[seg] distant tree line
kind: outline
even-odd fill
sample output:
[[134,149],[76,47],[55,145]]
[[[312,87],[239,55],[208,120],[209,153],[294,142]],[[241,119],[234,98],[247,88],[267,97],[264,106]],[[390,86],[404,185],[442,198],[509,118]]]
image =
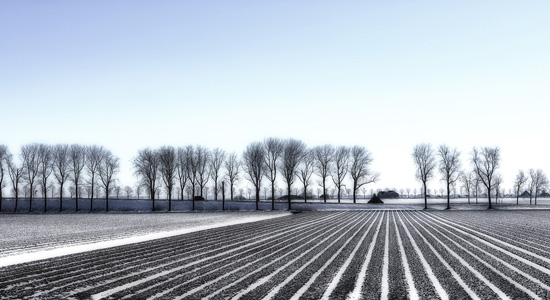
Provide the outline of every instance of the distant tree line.
[[[441,145],[435,151],[430,144],[423,143],[415,146],[412,155],[416,169],[416,178],[422,182],[425,207],[427,209],[427,198],[429,193],[427,187],[427,182],[435,176],[435,170],[439,171],[446,186],[447,208],[450,209],[450,199],[451,187],[460,181],[468,197],[468,203],[470,203],[470,196],[473,191],[477,200],[479,190],[482,185],[485,189],[488,200],[488,209],[492,208],[492,196],[495,195],[495,202],[501,195],[501,187],[503,180],[502,175],[497,172],[501,162],[500,151],[499,147],[484,147],[480,148],[474,147],[470,155],[471,170],[461,170],[460,153],[456,148],[452,149],[446,145]],[[523,170],[519,170],[515,180],[514,186],[517,204],[519,204],[519,198],[522,190],[527,186],[531,205],[533,194],[535,199],[535,205],[537,200],[537,196],[549,186],[549,181],[547,177],[541,169],[534,170],[530,169],[527,176]]]
[[302,196],[307,202],[309,188],[312,184],[312,175],[316,174],[320,177],[324,200],[326,203],[327,193],[326,179],[330,177],[338,190],[338,201],[340,202],[341,189],[348,172],[353,180],[353,199],[355,203],[358,189],[377,180],[378,175],[370,170],[372,156],[365,147],[359,146],[350,147],[326,145],[310,148],[302,141],[295,139],[282,139],[270,137],[258,142],[250,143],[243,152],[240,159],[236,153],[229,153],[219,148],[211,150],[200,145],[175,148],[171,146],[164,146],[157,149],[142,148],[133,160],[133,167],[141,185],[145,187],[154,205],[155,197],[159,188],[159,183],[163,183],[169,202],[169,210],[171,210],[172,190],[176,185],[179,189],[179,196],[182,200],[186,189],[189,193],[194,206],[195,199],[203,199],[208,183],[212,181],[214,200],[218,200],[220,193],[224,205],[227,185],[230,200],[234,200],[235,187],[239,180],[244,179],[253,185],[257,210],[261,192],[262,184],[265,178],[269,182],[271,193],[272,209],[274,209],[276,182],[280,174],[286,189],[286,197],[288,201],[288,209],[291,209],[292,187],[298,179],[302,190]]
[[46,202],[48,198],[48,192],[52,192],[52,199],[57,188],[59,197],[59,211],[63,210],[63,201],[66,184],[72,183],[69,189],[72,198],[74,196],[76,210],[79,210],[78,201],[82,196],[82,189],[89,194],[90,202],[90,211],[93,210],[94,192],[96,196],[102,190],[106,200],[106,210],[109,209],[108,201],[114,189],[115,176],[120,170],[120,160],[109,150],[97,145],[87,146],[76,144],[69,145],[65,144],[50,145],[35,143],[22,146],[18,162],[5,145],[0,145],[0,212],[2,208],[3,191],[9,184],[4,180],[8,179],[15,202],[15,212],[18,208],[18,202],[21,194],[30,200],[29,211],[32,211],[33,199],[40,194],[44,202],[44,211],[46,211]]
[[[30,200],[29,211],[32,211],[33,199],[43,200],[45,211],[47,198],[53,199],[57,194],[59,201],[59,210],[63,211],[63,199],[68,197],[75,200],[75,210],[80,211],[79,200],[86,197],[90,200],[90,211],[94,210],[94,199],[98,199],[100,195],[105,199],[105,210],[109,211],[109,199],[123,195],[128,198],[135,193],[138,199],[143,191],[152,202],[152,210],[155,210],[155,202],[163,193],[168,201],[168,210],[172,210],[172,198],[192,200],[192,209],[195,209],[195,200],[208,198],[209,193],[216,200],[221,199],[224,210],[226,197],[231,200],[243,198],[243,188],[239,189],[241,195],[236,195],[238,186],[248,183],[253,187],[247,190],[250,199],[253,194],[257,210],[263,188],[264,199],[271,199],[271,209],[275,208],[276,192],[287,201],[288,209],[292,208],[292,198],[301,197],[305,202],[313,196],[313,189],[317,185],[317,197],[325,203],[331,194],[340,204],[342,195],[347,195],[356,203],[358,192],[366,193],[365,186],[378,180],[379,174],[371,170],[373,156],[364,146],[336,146],[328,144],[310,147],[300,140],[269,137],[249,144],[241,154],[229,153],[219,148],[209,149],[200,145],[177,147],[167,145],[156,149],[147,148],[139,149],[131,162],[138,181],[134,187],[118,185],[116,176],[120,170],[120,159],[109,150],[97,145],[64,144],[50,145],[35,143],[22,146],[19,155],[14,156],[5,145],[0,145],[0,212],[6,190],[12,194],[15,200],[14,211],[18,210],[18,202],[21,197]],[[483,189],[486,193],[491,209],[493,195],[496,202],[501,195],[502,176],[497,172],[500,165],[500,149],[496,147],[473,148],[469,158],[471,168],[463,170],[458,149],[443,145],[435,149],[429,144],[415,145],[412,155],[416,169],[416,177],[422,184],[425,208],[427,208],[430,191],[427,184],[439,172],[446,188],[447,207],[450,208],[451,190],[459,184],[466,193],[470,204],[470,195],[475,195],[476,200]],[[549,185],[548,178],[541,169],[527,171],[519,170],[514,183],[514,192],[518,203],[522,191],[527,191],[531,203],[537,204],[537,198]]]

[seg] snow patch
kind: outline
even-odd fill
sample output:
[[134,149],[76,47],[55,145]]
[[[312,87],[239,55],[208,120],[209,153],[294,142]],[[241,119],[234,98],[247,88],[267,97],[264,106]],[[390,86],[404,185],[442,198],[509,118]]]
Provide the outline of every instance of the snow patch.
[[2,257],[0,263],[0,267],[4,267],[9,266],[68,255],[103,249],[142,242],[185,234],[215,228],[265,220],[288,215],[286,214],[277,214],[273,215],[265,215],[222,222],[214,224],[206,225],[178,230],[158,232],[149,234],[118,239],[114,240],[104,241],[87,244],[64,247],[53,249]]

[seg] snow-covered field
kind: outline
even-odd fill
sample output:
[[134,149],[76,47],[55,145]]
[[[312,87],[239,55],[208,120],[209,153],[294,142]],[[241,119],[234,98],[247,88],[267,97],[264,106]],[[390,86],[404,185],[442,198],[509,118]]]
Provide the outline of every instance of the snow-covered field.
[[550,295],[550,213],[544,210],[402,211],[356,211],[307,212],[256,222],[221,227],[150,241],[0,268],[0,299],[36,298],[41,299],[199,299],[399,299],[403,298],[478,299],[547,299]]
[[[351,199],[345,198],[339,204],[336,199],[330,199],[325,203],[319,199],[308,199],[306,204],[303,200],[292,200],[292,209],[306,211],[364,209],[424,209],[424,198],[416,198],[383,199],[384,204],[367,204],[369,199],[358,199],[356,204]],[[110,199],[109,204],[109,211],[116,212],[152,212],[152,201],[143,199]],[[532,209],[539,208],[550,209],[550,198],[539,198],[536,206],[533,198],[531,206],[529,198],[520,198],[518,207],[515,198],[499,198],[496,204],[493,198],[492,203],[503,209],[527,208]],[[486,198],[471,198],[469,204],[467,198],[452,198],[451,203],[452,209],[483,209],[487,207],[488,202]],[[104,199],[94,199],[92,207],[88,199],[79,199],[79,213],[88,213],[91,208],[95,212],[106,212],[106,203]],[[238,201],[225,201],[225,210],[236,211],[251,211],[257,208],[254,200],[240,200]],[[204,201],[195,201],[195,211],[222,211],[222,201],[208,200]],[[192,211],[192,201],[186,200],[172,200],[172,211]],[[446,198],[428,198],[428,206],[432,209],[446,209]],[[48,199],[46,203],[47,213],[59,213],[59,199]],[[63,204],[63,213],[75,213],[75,199],[64,199]],[[14,199],[4,199],[2,213],[10,213],[14,211],[15,203]],[[168,211],[168,200],[155,200],[155,211]],[[44,200],[33,200],[33,213],[42,213],[44,209]],[[29,213],[29,200],[20,200],[18,206],[18,213]],[[272,210],[272,204],[270,200],[259,200],[259,210]],[[276,210],[287,210],[288,205],[286,200],[277,200],[274,205]]]
[[206,229],[262,220],[288,215],[285,211],[261,212],[240,212],[161,213],[124,213],[90,214],[40,214],[12,215],[8,214],[0,216],[0,266],[4,266],[23,262],[98,249],[162,238]]

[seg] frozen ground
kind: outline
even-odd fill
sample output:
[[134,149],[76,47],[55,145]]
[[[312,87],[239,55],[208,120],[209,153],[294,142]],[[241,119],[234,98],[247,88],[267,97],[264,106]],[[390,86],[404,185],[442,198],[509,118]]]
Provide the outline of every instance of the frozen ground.
[[0,299],[6,299],[487,299],[550,299],[550,227],[549,212],[540,210],[412,211],[353,210],[330,212],[306,212],[263,221],[216,228],[157,240],[60,257],[0,268]]
[[6,214],[0,216],[0,266],[8,265],[64,255],[105,248],[167,237],[213,228],[262,220],[289,215],[288,212],[281,211],[263,212],[237,212],[165,213],[115,213],[93,214]]

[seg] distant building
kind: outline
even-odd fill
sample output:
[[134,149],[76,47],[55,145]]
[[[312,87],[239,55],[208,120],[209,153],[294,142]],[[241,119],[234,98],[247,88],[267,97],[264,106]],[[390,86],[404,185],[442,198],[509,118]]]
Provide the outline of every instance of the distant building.
[[396,199],[400,197],[400,195],[396,192],[391,190],[389,191],[381,191],[377,194],[378,198],[383,199]]

